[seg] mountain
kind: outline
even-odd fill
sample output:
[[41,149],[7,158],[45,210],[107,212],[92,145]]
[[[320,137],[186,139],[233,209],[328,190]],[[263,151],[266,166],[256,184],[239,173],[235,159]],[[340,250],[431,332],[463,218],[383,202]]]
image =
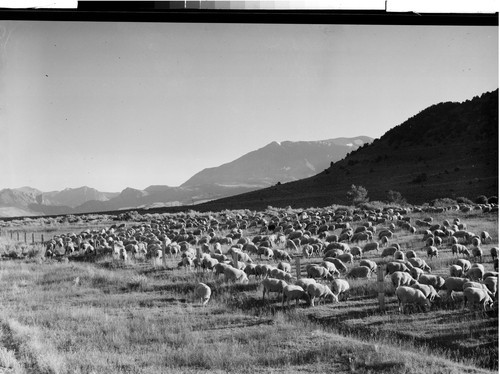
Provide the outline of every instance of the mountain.
[[55,205],[68,206],[74,208],[88,201],[93,200],[102,201],[106,201],[118,195],[118,193],[109,193],[101,192],[93,188],[84,186],[77,188],[67,188],[61,191],[57,191],[45,193],[41,193],[46,202],[51,202],[45,205]]
[[387,200],[389,190],[400,192],[409,203],[420,204],[439,198],[448,198],[466,197],[472,200],[479,195],[498,196],[498,89],[461,103],[451,102],[440,103],[427,108],[384,134],[381,138],[352,152],[325,170],[312,177],[210,202],[197,206],[197,210],[247,209],[261,209],[269,206],[284,207],[290,205],[296,207],[312,207],[348,203],[346,193],[352,184],[367,188],[369,200]]
[[310,177],[330,166],[330,163],[340,160],[349,152],[365,144],[370,142],[374,139],[364,136],[353,138],[339,138],[320,141],[300,141],[296,142],[286,141],[280,143],[272,142],[264,147],[246,154],[235,160],[217,167],[204,169],[185,182],[181,187],[191,187],[211,185],[216,185],[228,187],[238,187],[261,188],[270,186],[279,182],[283,183]]

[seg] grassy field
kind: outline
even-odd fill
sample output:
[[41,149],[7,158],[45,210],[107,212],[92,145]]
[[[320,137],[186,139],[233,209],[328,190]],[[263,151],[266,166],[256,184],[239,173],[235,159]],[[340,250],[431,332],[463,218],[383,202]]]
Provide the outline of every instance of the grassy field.
[[[177,259],[168,259],[167,267],[156,266],[149,261],[134,260],[125,264],[110,257],[102,257],[88,262],[75,259],[47,260],[42,258],[43,246],[27,246],[24,259],[6,259],[0,263],[0,373],[195,373],[199,372],[276,373],[308,372],[313,373],[485,373],[498,371],[498,312],[485,313],[462,308],[462,298],[458,294],[455,302],[445,297],[427,313],[400,314],[390,281],[385,280],[386,311],[382,313],[378,308],[376,279],[350,281],[352,290],[349,300],[310,307],[304,305],[284,309],[274,293],[269,300],[263,301],[260,281],[250,278],[249,284],[229,284],[209,273],[176,269]],[[433,215],[436,222],[459,216],[473,232],[488,231],[498,246],[498,219],[496,215],[464,214],[455,212]],[[412,236],[397,230],[395,239],[403,248],[416,250],[425,259],[421,235]],[[428,261],[434,273],[448,276],[448,267],[453,261],[449,248],[443,246],[438,259]],[[199,281],[207,283],[213,290],[212,298],[205,308],[194,300],[193,289]],[[23,247],[7,238],[0,238],[0,251],[13,251]],[[491,257],[485,256],[485,269],[492,270]],[[380,263],[387,262],[370,252],[368,257]],[[318,262],[321,258],[312,258],[302,262]],[[411,218],[420,218],[428,215],[420,213]]]

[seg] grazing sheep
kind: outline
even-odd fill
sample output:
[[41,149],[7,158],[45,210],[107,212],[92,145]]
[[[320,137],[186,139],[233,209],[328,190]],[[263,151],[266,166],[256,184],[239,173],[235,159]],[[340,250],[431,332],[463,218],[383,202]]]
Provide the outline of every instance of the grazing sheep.
[[208,302],[211,296],[211,291],[210,287],[205,284],[200,282],[195,288],[195,291],[194,291],[196,299],[199,299],[203,306],[205,306]]
[[310,306],[315,306],[314,302],[317,297],[319,301],[321,300],[325,300],[325,302],[328,297],[329,298],[334,302],[338,302],[338,299],[336,295],[334,295],[330,288],[326,285],[317,283],[313,284],[309,284],[307,287],[307,292],[311,299],[310,304],[312,305]]
[[453,244],[451,248],[452,254],[455,255],[461,254],[465,251],[463,250],[467,250],[467,247],[465,245],[459,244]]
[[412,304],[422,308],[424,312],[425,311],[430,309],[430,302],[420,290],[411,287],[405,286],[399,286],[395,292],[398,300],[399,308],[400,312],[404,313],[404,309],[408,304]]
[[308,264],[306,267],[306,273],[308,277],[315,279],[325,279],[330,281],[334,279],[332,274],[324,267],[318,265]]
[[346,263],[352,264],[354,262],[353,259],[354,256],[350,253],[343,253],[345,254],[341,254],[336,257],[337,258],[342,261],[342,262],[348,264]]
[[436,290],[440,290],[444,286],[445,282],[444,278],[441,277],[436,275],[430,274],[422,274],[419,278],[419,283],[433,286]]
[[262,256],[269,260],[273,258],[274,257],[274,253],[272,249],[268,247],[260,246],[258,249],[258,253],[259,259],[262,259]]
[[483,252],[481,248],[476,246],[471,249],[471,253],[474,260],[476,262],[478,257],[480,262],[481,261],[482,263],[482,258]]
[[431,245],[427,247],[427,257],[430,257],[432,260],[432,257],[438,257],[438,251],[437,247]]
[[493,260],[499,259],[498,258],[498,247],[493,247],[490,249],[490,253]]
[[371,260],[361,260],[359,264],[359,266],[364,266],[368,267],[371,271],[371,272],[376,273],[377,271],[377,263]]
[[419,283],[415,283],[410,286],[411,287],[420,290],[429,301],[432,302],[437,299],[442,299],[432,285],[424,285]]
[[477,267],[473,266],[465,273],[465,277],[473,281],[479,281],[483,279],[484,275],[484,267]]
[[277,292],[278,294],[278,298],[281,293],[282,293],[284,288],[287,284],[287,282],[286,281],[274,278],[265,278],[261,283],[263,286],[263,300],[265,300],[265,295],[267,291],[268,295],[269,298],[269,292]]
[[427,264],[425,260],[417,257],[418,258],[412,258],[407,261],[414,267],[420,268],[421,269],[427,272],[430,272],[431,270],[430,266]]
[[396,247],[392,246],[383,249],[381,255],[382,258],[390,256],[394,256],[394,254],[399,250]]
[[292,261],[292,257],[284,250],[280,249],[275,249],[273,250],[274,254],[274,258],[275,260],[286,261]]
[[488,276],[490,277],[485,277],[483,281],[484,284],[489,290],[492,294],[495,299],[497,298],[498,290],[498,276]]
[[353,267],[348,273],[345,278],[369,278],[371,274],[371,270],[369,267],[363,266],[356,266],[358,267]]
[[400,286],[409,286],[416,283],[417,281],[409,274],[404,272],[398,271],[397,271],[391,274],[391,281],[395,289],[396,289]]
[[342,279],[334,279],[332,282],[331,288],[333,293],[334,293],[338,300],[340,300],[340,295],[343,295],[343,300],[347,300],[348,296],[348,292],[350,288],[349,284],[346,280]]
[[494,295],[485,284],[477,282],[469,281],[468,281],[464,283],[463,288],[464,290],[469,287],[481,289],[485,290],[489,295],[491,297],[495,296]]
[[482,306],[483,310],[486,311],[491,309],[493,305],[493,301],[487,292],[484,290],[476,288],[469,287],[464,289],[464,310],[468,302],[471,309],[475,309],[476,305],[478,306]]
[[256,278],[257,276],[256,270],[257,264],[251,263],[249,264],[247,264],[244,270],[245,274],[247,274],[247,277],[251,276],[249,275],[254,275]]
[[291,264],[289,263],[280,261],[277,266],[277,268],[284,271],[288,273],[291,273],[292,269]]
[[420,268],[416,267],[414,267],[410,270],[410,274],[414,279],[418,281],[419,277],[423,274],[424,274],[424,270]]
[[404,263],[398,262],[390,262],[386,264],[386,275],[389,275],[397,271],[401,271],[409,273],[411,271],[410,270]]
[[229,266],[224,269],[224,274],[226,282],[231,282],[229,281],[244,283],[244,284],[248,283],[248,278],[246,274],[243,270],[237,269]]
[[309,278],[301,278],[295,282],[295,285],[302,287],[305,291],[306,290],[308,285],[310,284],[317,283],[315,279]]
[[303,256],[307,258],[310,257],[312,257],[314,250],[312,246],[313,245],[306,244],[308,245],[304,245],[302,249]]
[[219,263],[214,266],[215,274],[217,276],[224,274],[224,270],[228,267],[230,267],[231,266],[226,263]]
[[463,269],[461,266],[457,265],[451,265],[449,269],[450,275],[452,277],[462,277],[463,273]]
[[340,273],[335,264],[331,262],[327,261],[323,261],[321,264],[321,266],[327,269],[332,276],[340,276]]
[[302,299],[308,304],[310,304],[310,297],[306,291],[301,287],[297,285],[295,285],[287,284],[283,289],[282,301],[282,305],[283,307],[286,299],[287,303],[287,304],[290,309],[290,300],[295,300],[297,308],[299,304],[299,300]]
[[457,259],[455,262],[455,264],[461,266],[464,274],[471,268],[471,264],[470,261],[463,259]]
[[450,277],[445,280],[445,283],[443,289],[447,289],[447,294],[452,300],[454,299],[452,293],[455,292],[463,292],[463,286],[468,280],[464,278],[456,277]]
[[358,246],[355,246],[351,247],[351,252],[350,252],[354,257],[358,257],[361,258],[363,253],[363,250]]
[[364,245],[363,249],[363,253],[364,253],[375,250],[376,251],[378,252],[379,250],[379,243],[377,242],[371,242],[373,243],[368,243]]
[[395,260],[399,260],[404,261],[405,259],[405,254],[401,251],[399,250],[394,253],[394,258]]
[[333,263],[339,272],[344,274],[345,273],[348,271],[347,266],[340,260],[337,258],[327,257],[323,259],[323,261],[327,261]]

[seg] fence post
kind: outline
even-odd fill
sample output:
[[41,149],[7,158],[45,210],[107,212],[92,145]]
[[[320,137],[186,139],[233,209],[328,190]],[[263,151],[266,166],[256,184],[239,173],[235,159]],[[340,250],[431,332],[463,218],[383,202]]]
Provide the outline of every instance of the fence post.
[[197,270],[199,271],[201,267],[201,261],[200,263],[201,255],[201,249],[202,248],[198,247],[196,249],[196,257],[198,266],[199,266]]
[[234,268],[238,268],[238,254],[235,252],[233,252],[233,266]]
[[297,280],[301,278],[301,267],[300,260],[302,256],[298,255],[295,256],[295,260],[296,274]]
[[41,237],[41,241],[43,245],[44,243],[44,236],[42,232]]
[[379,305],[380,311],[384,312],[385,310],[385,297],[384,276],[384,270],[385,270],[383,265],[378,265],[377,268],[377,277],[378,291],[378,295]]
[[34,246],[35,242],[35,235],[36,234],[32,233],[32,243]]
[[162,244],[162,259],[163,267],[166,267],[166,244],[165,240]]
[[11,230],[10,232],[10,239],[14,238],[13,237],[13,234]]
[[19,241],[19,231],[16,232],[17,236],[17,241]]
[[27,243],[27,234],[25,230],[24,235],[24,242]]

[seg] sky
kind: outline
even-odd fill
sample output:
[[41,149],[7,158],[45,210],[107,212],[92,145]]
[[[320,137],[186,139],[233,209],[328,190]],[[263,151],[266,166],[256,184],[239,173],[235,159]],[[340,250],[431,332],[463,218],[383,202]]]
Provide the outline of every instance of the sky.
[[45,192],[87,186],[108,192],[118,192],[127,187],[143,189],[150,185],[179,186],[197,172],[232,161],[271,142],[317,140],[365,135],[376,138],[431,105],[446,101],[463,101],[498,88],[498,27],[452,26],[265,24],[134,23],[106,22],[0,21],[0,189],[30,186]]

